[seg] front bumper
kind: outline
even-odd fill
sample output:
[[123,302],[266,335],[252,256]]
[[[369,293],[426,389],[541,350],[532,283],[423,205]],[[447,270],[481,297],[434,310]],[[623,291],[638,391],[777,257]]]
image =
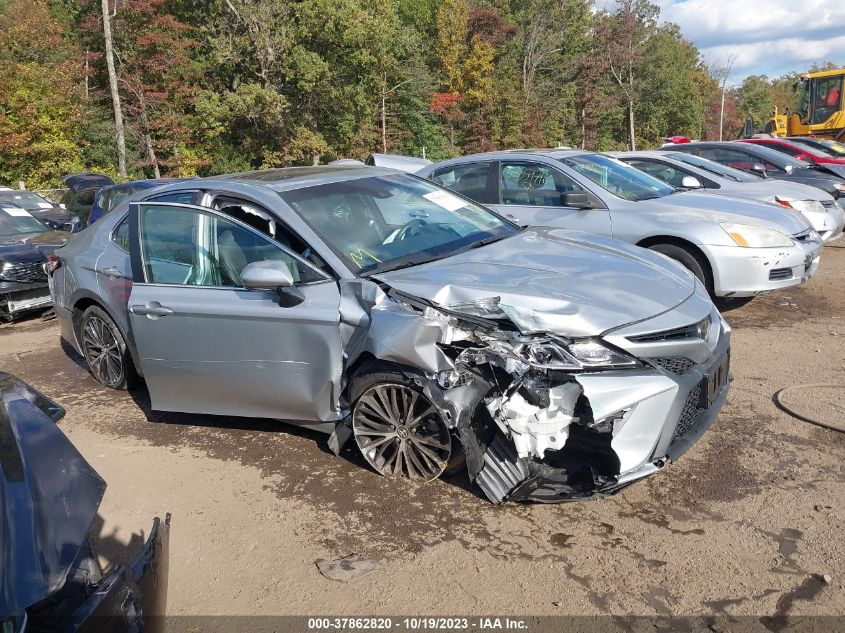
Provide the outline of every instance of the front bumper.
[[822,243],[809,241],[788,247],[780,248],[744,248],[736,246],[704,246],[713,270],[715,295],[725,297],[746,297],[797,286],[811,279],[817,273],[822,247]]
[[[709,429],[727,399],[729,388],[727,382],[707,406],[702,393],[709,376],[723,365],[730,352],[730,336],[724,333],[716,350],[707,362],[694,366],[679,374],[660,369],[646,370],[638,375],[634,372],[590,375],[579,378],[596,419],[620,410],[630,409],[620,430],[614,436],[605,460],[593,459],[589,467],[573,478],[571,470],[555,465],[556,459],[576,447],[571,445],[585,446],[596,442],[597,436],[579,431],[573,425],[569,441],[560,455],[549,455],[544,461],[522,459],[527,476],[508,496],[514,500],[552,503],[611,495],[659,471],[667,464],[678,459]],[[629,383],[625,389],[620,389],[620,378]]]
[[[694,295],[674,309],[647,320],[606,332],[603,341],[640,359],[643,366],[624,370],[569,374],[563,384],[569,386],[574,380],[581,389],[570,423],[553,428],[556,412],[568,408],[564,405],[550,406],[531,420],[507,424],[491,410],[499,428],[495,437],[483,438],[483,466],[474,472],[470,459],[476,451],[467,452],[470,474],[495,504],[507,499],[551,503],[611,495],[658,471],[685,453],[709,429],[728,396],[731,329],[711,303],[703,286],[697,285]],[[532,384],[534,389],[516,391],[537,404],[544,384],[530,378],[521,385]],[[550,377],[549,404],[555,405],[553,395],[559,379]],[[516,397],[511,395],[498,409],[510,408]],[[533,435],[534,442],[526,442],[525,432]]]
[[47,283],[36,283],[0,282],[0,315],[11,316],[13,317],[29,311],[48,308],[52,302]]

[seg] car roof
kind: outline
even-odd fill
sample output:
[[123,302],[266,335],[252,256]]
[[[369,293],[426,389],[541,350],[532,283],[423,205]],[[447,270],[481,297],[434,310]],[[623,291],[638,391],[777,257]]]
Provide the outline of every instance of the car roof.
[[480,160],[506,160],[521,159],[530,160],[539,156],[542,157],[557,160],[580,155],[597,153],[585,150],[560,149],[508,149],[467,155],[457,158],[444,160],[434,165],[469,163]]
[[151,179],[135,180],[122,183],[118,183],[104,187],[103,186],[103,191],[107,191],[126,188],[151,188],[173,183],[191,180],[191,178],[160,178],[156,179]]
[[647,158],[645,157],[664,159],[672,159],[672,156],[667,156],[665,152],[661,152],[657,150],[645,150],[641,151],[619,151],[605,152],[605,154],[616,158],[635,157],[640,157]]
[[259,186],[280,192],[342,181],[376,176],[395,175],[410,175],[405,172],[391,168],[352,164],[338,164],[322,166],[277,168],[238,173],[226,174],[199,179],[195,182],[206,184],[213,183],[235,183]]

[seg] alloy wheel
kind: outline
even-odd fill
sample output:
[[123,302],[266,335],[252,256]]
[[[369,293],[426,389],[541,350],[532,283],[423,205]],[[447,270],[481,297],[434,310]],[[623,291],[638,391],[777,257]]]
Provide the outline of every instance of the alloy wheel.
[[113,387],[122,382],[124,374],[122,354],[119,341],[114,334],[110,325],[96,315],[91,315],[85,321],[82,332],[82,341],[87,363],[95,376],[104,386]]
[[451,440],[448,429],[434,405],[423,395],[407,386],[393,383],[375,385],[363,393],[355,404],[352,420],[352,426],[356,441],[363,455],[374,469],[386,477],[404,476],[429,481],[437,478],[447,466],[451,452]]

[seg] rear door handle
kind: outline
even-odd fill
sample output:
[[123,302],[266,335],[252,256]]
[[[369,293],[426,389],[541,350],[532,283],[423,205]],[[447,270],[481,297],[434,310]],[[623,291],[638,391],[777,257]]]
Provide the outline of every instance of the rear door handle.
[[130,313],[137,315],[144,315],[151,319],[155,319],[172,314],[173,310],[162,305],[156,301],[151,301],[144,304],[135,304],[130,307]]
[[111,267],[104,268],[99,271],[100,273],[105,275],[111,278],[116,278],[124,276],[123,272],[115,266],[109,266]]

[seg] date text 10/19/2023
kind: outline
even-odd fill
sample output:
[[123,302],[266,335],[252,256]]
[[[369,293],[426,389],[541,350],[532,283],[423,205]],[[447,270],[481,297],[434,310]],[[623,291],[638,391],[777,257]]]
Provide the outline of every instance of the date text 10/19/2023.
[[528,625],[523,619],[507,617],[409,617],[397,619],[385,617],[317,617],[308,619],[307,628],[314,631],[327,630],[389,630],[412,631],[426,630],[437,631],[464,630],[528,630]]

